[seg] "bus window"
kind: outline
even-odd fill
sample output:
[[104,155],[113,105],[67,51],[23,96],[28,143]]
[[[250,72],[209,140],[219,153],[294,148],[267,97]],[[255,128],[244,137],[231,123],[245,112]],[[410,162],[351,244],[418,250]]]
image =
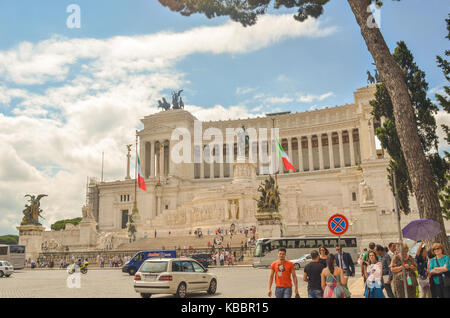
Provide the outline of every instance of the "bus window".
[[301,248],[305,248],[305,240],[301,239],[303,240],[299,240],[299,247]]
[[318,248],[321,246],[326,246],[323,244],[325,244],[323,240],[319,240],[319,238],[316,242],[317,245],[315,246]]
[[295,240],[287,240],[287,248],[294,248],[299,247],[294,244],[298,241]]
[[0,247],[0,255],[8,255],[8,247],[6,246],[4,247]]
[[305,244],[305,248],[316,248],[316,240],[308,240],[310,239],[306,240]]
[[25,253],[25,247],[23,246],[16,246],[12,245],[11,247],[10,245],[10,253],[13,254],[21,254]]
[[279,240],[279,247],[281,247],[286,248],[287,246],[287,240]]
[[336,246],[338,241],[337,239],[330,239],[329,243],[329,247],[331,248]]
[[273,240],[271,243],[271,250],[277,250],[280,246],[280,241],[278,240]]

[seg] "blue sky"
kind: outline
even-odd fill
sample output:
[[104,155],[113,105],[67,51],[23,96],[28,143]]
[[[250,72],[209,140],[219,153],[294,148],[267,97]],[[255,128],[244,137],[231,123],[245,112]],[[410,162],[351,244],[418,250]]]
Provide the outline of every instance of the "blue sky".
[[[134,129],[140,125],[139,119],[156,111],[157,99],[170,96],[171,90],[184,89],[183,96],[189,110],[202,120],[236,118],[260,115],[268,112],[289,110],[296,112],[353,102],[353,91],[366,84],[366,71],[374,67],[353,15],[346,1],[333,1],[325,7],[325,14],[318,20],[303,24],[293,21],[288,10],[272,11],[255,26],[244,29],[224,18],[210,20],[201,15],[184,17],[163,7],[156,1],[132,0],[124,1],[112,0],[80,1],[44,0],[37,1],[17,0],[2,3],[0,15],[0,144],[5,154],[0,162],[0,234],[16,233],[15,227],[20,221],[25,193],[45,192],[51,195],[41,202],[48,216],[45,226],[60,218],[79,216],[82,206],[86,176],[99,176],[99,159],[105,150],[107,181],[124,177],[124,146],[134,139]],[[398,2],[386,1],[381,13],[382,32],[390,48],[394,48],[397,41],[404,40],[414,55],[417,63],[426,73],[431,93],[441,90],[446,81],[435,61],[435,56],[448,49],[445,20],[450,8],[448,2],[440,0],[409,0]],[[66,10],[70,4],[78,4],[81,9],[81,29],[68,29],[65,23],[69,15]],[[440,116],[440,121],[449,121],[448,116]]]

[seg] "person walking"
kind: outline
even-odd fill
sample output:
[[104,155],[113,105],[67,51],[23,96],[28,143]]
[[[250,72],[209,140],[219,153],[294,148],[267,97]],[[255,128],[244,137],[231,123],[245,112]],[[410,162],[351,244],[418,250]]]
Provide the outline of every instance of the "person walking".
[[329,254],[329,253],[328,249],[324,246],[320,246],[319,249],[319,262],[323,265],[324,269],[327,265],[327,258]]
[[425,249],[424,239],[422,239],[420,244],[416,252],[415,261],[417,265],[418,275],[418,281],[420,293],[420,298],[431,298],[431,294],[430,283],[428,277],[428,252],[426,248]]
[[275,294],[276,298],[292,298],[292,280],[294,283],[295,293],[296,297],[299,297],[298,284],[297,275],[296,277],[294,264],[290,261],[286,259],[286,248],[278,248],[278,257],[279,259],[273,262],[270,267],[271,271],[269,279],[268,296],[271,297],[272,293],[272,286],[275,275]]
[[336,259],[334,254],[329,254],[327,258],[327,266],[322,270],[321,277],[321,286],[324,291],[323,298],[347,298],[346,290],[341,286],[346,284],[346,279],[344,273],[342,269],[336,266]]
[[367,267],[366,265],[367,270],[364,274],[366,278],[365,292],[364,293],[365,298],[386,298],[383,292],[382,277],[382,273],[383,267],[382,263],[378,260],[377,255],[374,251],[369,251],[368,256]]
[[380,258],[380,259],[382,266],[382,283],[388,297],[391,298],[395,298],[395,296],[392,290],[392,286],[391,284],[393,279],[393,275],[390,269],[391,259],[390,255],[389,254],[381,245],[377,245],[376,248],[376,252]]
[[450,257],[443,254],[443,248],[442,244],[438,243],[434,243],[432,246],[432,252],[435,257],[430,260],[428,268],[431,285],[431,290],[432,298],[450,298],[450,287],[449,283],[450,277],[449,273],[450,265]]
[[337,266],[344,270],[344,276],[349,277],[354,277],[355,275],[355,267],[351,256],[349,253],[343,252],[342,246],[338,245],[336,247],[336,254],[335,254]]
[[323,290],[321,284],[321,274],[324,267],[319,261],[319,256],[318,252],[314,250],[310,253],[312,261],[305,266],[303,280],[309,284],[307,288],[308,292],[308,298],[323,298]]
[[[396,254],[391,263],[391,270],[393,274],[394,290],[397,298],[405,298],[404,283],[403,279],[406,279],[407,285],[407,298],[416,298],[416,288],[418,284],[417,281],[415,271],[417,270],[417,266],[413,258],[409,256],[408,252],[409,250],[408,246],[403,242],[403,251],[404,263],[402,267],[401,257],[400,253]],[[406,273],[406,278],[403,277],[403,273],[402,269],[404,266]]]

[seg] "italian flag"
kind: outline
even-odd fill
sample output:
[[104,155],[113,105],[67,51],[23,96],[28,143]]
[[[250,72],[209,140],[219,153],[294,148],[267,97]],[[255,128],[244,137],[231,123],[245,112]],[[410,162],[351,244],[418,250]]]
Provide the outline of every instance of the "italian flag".
[[143,175],[141,168],[139,156],[137,154],[138,168],[138,184],[139,188],[145,191],[147,190],[146,187],[145,181]]
[[293,170],[295,173],[296,171],[296,170],[290,161],[290,160],[287,154],[286,154],[278,140],[277,138],[276,140],[277,152],[277,156],[282,158],[284,165],[286,170]]

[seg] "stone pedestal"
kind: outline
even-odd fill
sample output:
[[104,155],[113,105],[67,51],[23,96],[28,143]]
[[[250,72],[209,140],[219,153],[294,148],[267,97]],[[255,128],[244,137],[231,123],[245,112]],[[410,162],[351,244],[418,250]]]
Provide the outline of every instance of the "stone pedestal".
[[256,178],[256,164],[249,162],[246,160],[242,161],[238,161],[233,164],[233,179],[232,183],[234,184],[239,183],[245,183],[254,181]]
[[41,251],[42,244],[43,238],[43,233],[45,229],[42,225],[23,225],[17,227],[19,234],[19,245],[25,245],[25,255],[26,259],[30,258],[36,261],[38,256]]
[[282,237],[282,232],[281,215],[279,212],[261,211],[263,212],[257,212],[255,216],[258,222],[257,230],[259,234],[259,238],[278,237]]
[[80,245],[87,247],[95,247],[97,244],[97,237],[96,222],[83,221],[79,223],[80,233],[80,239],[79,241]]

